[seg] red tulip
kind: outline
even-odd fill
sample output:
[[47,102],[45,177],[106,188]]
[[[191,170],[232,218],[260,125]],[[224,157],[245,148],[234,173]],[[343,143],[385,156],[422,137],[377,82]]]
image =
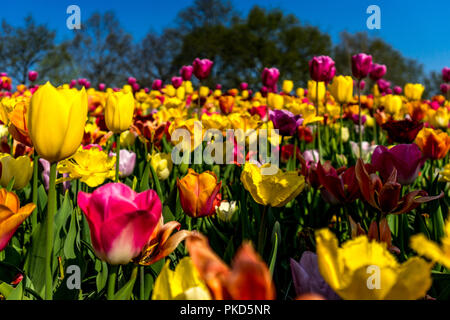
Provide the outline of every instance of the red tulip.
[[78,195],[78,204],[86,216],[90,228],[92,245],[96,254],[100,259],[113,265],[122,264],[126,264],[139,255],[148,242],[155,228],[158,224],[162,213],[162,206],[159,198],[154,190],[148,190],[138,194],[125,184],[119,183],[109,183],[95,190],[92,194],[81,192]]
[[388,135],[389,142],[405,143],[407,144],[412,143],[415,139],[417,135],[424,125],[422,122],[406,119],[404,120],[390,120],[383,124],[382,128],[387,131]]

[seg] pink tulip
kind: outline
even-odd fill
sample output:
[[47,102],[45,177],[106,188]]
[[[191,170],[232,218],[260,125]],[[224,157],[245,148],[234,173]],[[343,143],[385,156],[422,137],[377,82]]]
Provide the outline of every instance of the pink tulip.
[[276,68],[264,68],[264,69],[262,73],[262,81],[264,86],[269,90],[275,87],[278,81],[280,74],[279,70]]
[[364,80],[361,80],[360,83],[360,89],[363,90],[364,90],[366,83]]
[[265,122],[268,121],[269,114],[268,111],[268,107],[263,105],[264,106],[252,107],[249,111],[249,112],[252,116],[256,114],[260,116],[261,120]]
[[243,81],[240,85],[240,90],[242,91],[247,90],[249,86],[248,83],[244,82]]
[[403,94],[402,93],[402,88],[399,86],[395,86],[394,89],[394,94],[399,95]]
[[92,194],[83,192],[79,192],[78,197],[78,204],[86,216],[90,230],[93,249],[98,258],[113,265],[123,264],[127,264],[134,258],[139,255],[149,240],[162,215],[162,207],[161,202],[154,190],[148,190],[138,194],[125,184],[119,183],[110,183],[96,189]]
[[450,91],[450,85],[445,83],[444,83],[440,85],[440,90],[444,95],[447,94],[448,91]]
[[38,73],[35,71],[30,71],[28,74],[28,78],[30,82],[32,82],[36,81],[37,77],[38,77]]
[[159,91],[157,90],[161,90],[163,84],[162,80],[158,79],[157,79],[153,81],[152,86],[152,90]]
[[150,91],[151,90],[147,87],[144,88],[145,93],[149,93]]
[[389,93],[387,92],[391,85],[391,83],[390,82],[383,79],[379,79],[377,82],[377,86],[378,86],[380,92],[383,93]]
[[193,72],[196,77],[200,80],[206,79],[210,74],[211,72],[212,67],[214,63],[211,60],[207,59],[202,59],[196,58],[193,63]]
[[221,90],[222,89],[222,85],[221,84],[217,84],[216,86],[216,90]]
[[385,65],[377,64],[375,63],[374,65],[373,63],[370,69],[370,77],[373,81],[377,81],[383,77],[386,73],[387,69]]
[[374,151],[372,157],[372,164],[380,174],[384,181],[388,179],[394,168],[397,169],[398,182],[403,185],[407,185],[413,183],[418,176],[420,168],[421,168],[426,160],[419,148],[416,144],[400,144],[389,149],[384,146],[378,146]]
[[78,78],[78,85],[82,86],[86,86],[85,85],[87,81],[88,80],[84,78],[80,78],[79,80]]
[[84,85],[85,88],[88,89],[91,87],[91,83],[88,81],[86,81]]
[[442,70],[442,78],[444,82],[450,82],[450,68],[446,67],[445,66]]
[[183,78],[181,77],[172,77],[171,81],[174,88],[177,89],[181,86],[183,82]]
[[100,83],[98,86],[98,87],[100,91],[104,91],[106,87],[107,86],[103,83]]
[[360,80],[364,78],[369,74],[372,64],[372,56],[362,53],[352,56],[352,72],[354,77]]
[[76,80],[71,80],[69,84],[69,87],[72,88],[76,86],[77,82]]
[[[125,149],[121,149],[120,152],[119,162],[119,166],[120,178],[124,178],[130,176],[133,172],[135,167],[136,161],[136,153],[129,151]],[[110,152],[109,156],[111,157],[115,157],[117,153]]]
[[138,91],[140,89],[140,85],[138,83],[135,83],[132,85],[133,91],[137,92],[135,91]]
[[0,77],[6,77],[9,75],[7,73],[3,72],[1,74],[0,72]]
[[189,81],[191,80],[194,68],[192,66],[188,65],[187,66],[183,66],[180,71],[180,74],[184,81]]
[[130,86],[131,84],[131,86],[137,82],[136,78],[132,77],[129,77],[127,81]]
[[313,80],[317,82],[324,82],[329,83],[334,77],[336,73],[335,62],[328,56],[314,56],[309,62],[309,67],[310,75]]

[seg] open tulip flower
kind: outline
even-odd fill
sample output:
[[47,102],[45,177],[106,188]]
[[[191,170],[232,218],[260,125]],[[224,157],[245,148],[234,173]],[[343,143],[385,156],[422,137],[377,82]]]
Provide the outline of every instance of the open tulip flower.
[[8,245],[8,243],[18,228],[30,215],[33,211],[37,205],[30,203],[20,208],[20,201],[16,194],[12,192],[8,192],[6,189],[2,188],[0,191],[0,252]]
[[423,128],[419,133],[416,138],[415,142],[419,147],[427,158],[435,160],[444,158],[450,150],[450,137],[447,133],[440,130],[435,130],[428,128]]
[[155,228],[157,228],[161,218],[162,210],[161,202],[154,190],[148,190],[138,194],[126,185],[119,183],[109,183],[95,190],[92,194],[81,192],[78,195],[78,204],[88,220],[93,248],[98,258],[113,265],[122,264],[127,264],[141,253],[151,237]]
[[410,119],[400,120],[393,120],[391,119],[382,125],[382,128],[388,132],[388,138],[390,142],[404,143],[406,144],[411,143],[415,140],[417,135],[422,129],[424,125],[424,122],[415,121]]
[[445,195],[442,191],[438,196],[429,196],[426,191],[420,190],[412,191],[401,198],[402,187],[397,178],[398,178],[397,169],[393,168],[391,173],[387,180],[383,183],[379,176],[375,173],[369,174],[363,162],[360,158],[357,162],[355,172],[363,198],[373,207],[380,211],[383,215],[392,214],[401,214],[406,213],[416,208],[421,204],[441,198]]

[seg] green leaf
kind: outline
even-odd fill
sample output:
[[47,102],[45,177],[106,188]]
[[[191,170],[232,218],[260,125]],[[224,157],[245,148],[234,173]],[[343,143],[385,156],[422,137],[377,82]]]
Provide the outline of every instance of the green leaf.
[[147,162],[142,177],[139,187],[140,192],[144,191],[149,189],[149,182],[150,166],[150,162]]
[[13,188],[15,181],[15,177],[13,176],[11,180],[9,182],[7,186],[7,191],[11,192]]
[[71,219],[69,230],[64,243],[64,255],[66,259],[74,259],[76,258],[75,251],[75,241],[78,233],[76,219],[76,212],[72,210]]
[[272,276],[274,271],[277,255],[279,241],[281,233],[280,229],[280,225],[278,221],[276,221],[273,229],[272,236],[273,249],[272,250],[270,262],[269,266],[269,270],[271,274]]
[[96,277],[96,281],[97,291],[99,294],[106,286],[108,278],[108,267],[107,263],[99,260],[96,260],[96,268],[95,268],[98,272]]
[[32,234],[32,244],[31,249],[28,253],[26,258],[24,267],[25,273],[29,276],[35,287],[35,291],[41,296],[44,296],[45,276],[45,253],[46,248],[44,244],[46,243],[46,235],[45,222],[40,222],[35,229]]
[[13,286],[10,285],[4,282],[0,283],[0,294],[2,294],[6,299],[11,294],[14,289]]
[[114,296],[114,300],[129,300],[131,296],[135,282],[137,277],[138,267],[139,266],[135,265],[132,271],[132,273],[130,279]]
[[23,290],[23,281],[21,281],[10,293],[7,297],[7,300],[22,300],[24,299]]
[[163,201],[164,203],[163,194],[161,188],[160,182],[156,173],[153,167],[149,161],[148,167],[149,165],[150,169],[150,170],[152,174],[153,179],[157,193],[162,203]]

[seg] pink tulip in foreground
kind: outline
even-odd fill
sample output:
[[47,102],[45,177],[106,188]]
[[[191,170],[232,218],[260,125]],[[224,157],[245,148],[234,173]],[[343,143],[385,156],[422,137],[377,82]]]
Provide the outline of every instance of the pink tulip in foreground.
[[107,262],[112,265],[125,264],[140,254],[142,250],[148,242],[155,228],[158,224],[162,213],[162,206],[159,198],[154,190],[148,190],[138,194],[125,184],[119,183],[109,183],[97,189],[91,194],[83,192],[79,192],[78,197],[78,204],[86,216],[90,228],[92,245],[97,256],[102,260]]

